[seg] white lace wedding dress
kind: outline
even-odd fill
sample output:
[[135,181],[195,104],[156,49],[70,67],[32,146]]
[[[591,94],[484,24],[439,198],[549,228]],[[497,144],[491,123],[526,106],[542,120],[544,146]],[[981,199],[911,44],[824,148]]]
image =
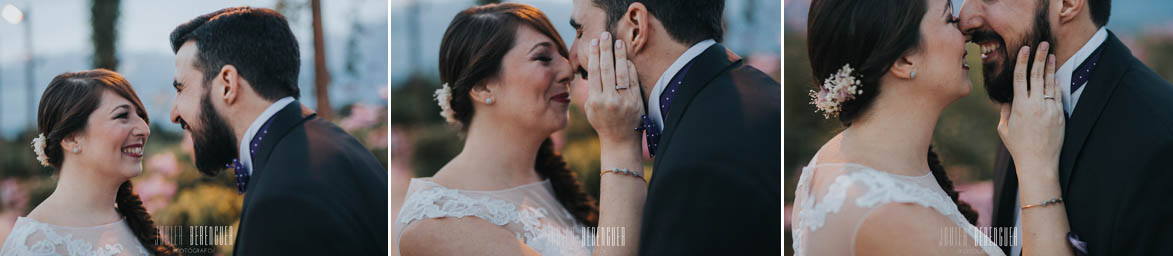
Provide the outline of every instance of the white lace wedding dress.
[[102,256],[117,255],[152,255],[140,243],[128,225],[125,219],[112,223],[89,227],[74,227],[58,226],[40,222],[27,217],[19,217],[0,251],[0,256],[19,255],[19,256],[34,255]]
[[[856,236],[861,224],[875,209],[887,204],[908,203],[930,208],[947,217],[972,240],[955,245],[963,246],[986,245],[977,247],[986,255],[1005,255],[983,233],[965,219],[951,199],[940,187],[931,172],[921,176],[905,176],[880,171],[863,165],[848,163],[838,163],[820,164],[815,161],[819,158],[817,153],[808,166],[803,168],[796,188],[791,228],[795,255],[853,255]],[[925,246],[940,246],[938,243]]]
[[416,178],[411,180],[405,199],[395,224],[395,238],[398,242],[405,229],[423,219],[476,217],[497,225],[511,232],[521,241],[531,248],[543,255],[590,255],[594,247],[586,246],[582,239],[583,235],[592,236],[559,202],[555,197],[549,180],[519,186],[503,190],[487,191],[478,191],[451,189],[436,183],[430,178]]

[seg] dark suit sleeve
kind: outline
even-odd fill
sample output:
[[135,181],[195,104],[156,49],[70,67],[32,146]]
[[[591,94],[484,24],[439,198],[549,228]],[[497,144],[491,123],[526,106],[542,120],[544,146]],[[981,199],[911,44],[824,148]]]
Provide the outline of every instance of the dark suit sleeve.
[[[663,137],[656,157],[644,212],[641,239],[640,255],[779,255],[781,234],[780,229],[782,220],[778,213],[781,209],[781,125],[779,100],[780,86],[758,71],[747,68],[739,68],[718,77],[690,102],[687,109],[680,118],[668,122],[679,122],[672,129],[670,137]],[[684,104],[682,100],[672,104]]]
[[641,244],[646,248],[640,248],[641,255],[713,255],[778,254],[776,245],[780,239],[777,229],[781,221],[777,215],[779,200],[754,181],[748,177],[712,164],[678,165],[654,171],[673,173],[658,178],[655,201],[645,207],[644,227]]
[[238,245],[236,249],[236,255],[330,255],[345,250],[341,248],[335,248],[336,244],[326,240],[316,241],[308,241],[304,238],[315,237],[344,237],[348,234],[340,234],[338,228],[330,228],[337,223],[328,221],[334,219],[329,207],[313,198],[309,198],[302,195],[290,194],[270,194],[257,199],[246,217],[249,219],[248,226],[240,235],[242,239],[249,242]]
[[[1122,195],[1117,199],[1126,201],[1116,210],[1120,211],[1115,222],[1112,239],[1108,248],[1113,254],[1122,255],[1173,255],[1173,246],[1168,246],[1173,239],[1173,204],[1168,200],[1168,196],[1173,195],[1173,151],[1173,143],[1167,142],[1157,148],[1156,152],[1149,157],[1144,167],[1144,177],[1140,177],[1141,182],[1133,195]],[[1113,193],[1108,190],[1103,193]]]
[[247,190],[236,255],[387,255],[387,172],[368,150],[343,131],[326,122],[315,119],[285,136],[272,153],[274,157],[263,168]]

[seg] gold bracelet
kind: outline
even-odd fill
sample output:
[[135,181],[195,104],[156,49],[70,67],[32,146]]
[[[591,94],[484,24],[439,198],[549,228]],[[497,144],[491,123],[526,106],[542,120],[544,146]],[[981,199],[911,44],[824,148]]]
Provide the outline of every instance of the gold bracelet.
[[1025,205],[1021,207],[1021,209],[1025,209],[1035,207],[1042,207],[1047,206],[1052,204],[1056,204],[1063,203],[1063,201],[1062,197],[1056,197],[1049,200],[1047,200],[1039,204],[1035,204]]
[[613,168],[609,169],[604,169],[600,174],[600,176],[604,175],[608,173],[612,173],[635,177],[639,178],[640,180],[644,180],[644,176],[641,174],[626,168]]

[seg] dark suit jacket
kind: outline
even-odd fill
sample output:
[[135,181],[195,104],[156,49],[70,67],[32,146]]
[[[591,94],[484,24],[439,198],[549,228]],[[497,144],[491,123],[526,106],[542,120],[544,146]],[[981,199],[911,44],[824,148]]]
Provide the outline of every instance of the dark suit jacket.
[[691,61],[692,65],[665,116],[665,125],[656,155],[643,216],[639,251],[642,255],[780,255],[781,227],[780,209],[781,153],[780,84],[760,71],[744,64],[740,57],[716,43]]
[[[1065,136],[1060,158],[1059,175],[1063,198],[1071,231],[1087,243],[1091,255],[1173,255],[1173,202],[1169,199],[1173,194],[1173,86],[1136,59],[1125,45],[1110,31],[1107,40],[1103,43],[1104,51],[1066,125]],[[1018,184],[1011,158],[1003,147],[996,162],[993,225],[1000,227],[1014,227],[1015,198]]]
[[388,246],[387,219],[387,171],[373,155],[354,138],[327,120],[318,119],[313,112],[294,101],[274,115],[267,135],[263,139],[254,159],[253,170],[244,198],[240,225],[235,244],[235,255],[386,255]]

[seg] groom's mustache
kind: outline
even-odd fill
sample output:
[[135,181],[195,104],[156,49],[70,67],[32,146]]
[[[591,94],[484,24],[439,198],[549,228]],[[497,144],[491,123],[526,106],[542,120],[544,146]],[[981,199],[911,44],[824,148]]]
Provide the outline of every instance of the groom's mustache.
[[978,44],[990,41],[995,41],[1003,45],[1003,49],[1005,46],[1005,42],[1001,36],[995,32],[989,29],[976,29],[971,34],[971,42]]

